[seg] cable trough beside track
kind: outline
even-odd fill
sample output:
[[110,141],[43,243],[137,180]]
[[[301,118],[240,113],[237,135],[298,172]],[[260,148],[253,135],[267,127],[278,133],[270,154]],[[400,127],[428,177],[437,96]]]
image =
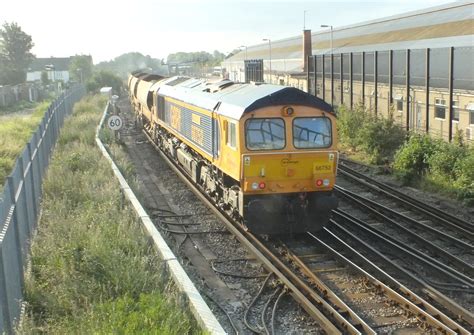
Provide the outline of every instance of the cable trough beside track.
[[[261,239],[246,231],[239,225],[232,221],[226,213],[215,207],[213,203],[183,172],[179,167],[165,155],[152,140],[148,133],[144,131],[148,139],[155,147],[160,155],[186,184],[197,197],[208,206],[225,225],[228,230],[260,261],[267,270],[277,278],[280,283],[284,285],[294,298],[320,326],[327,334],[358,334],[362,333],[375,334],[379,326],[388,326],[383,324],[376,325],[375,329],[354,312],[343,300],[335,294],[330,294],[321,282],[315,287],[315,281],[308,281],[303,277],[296,274],[294,267],[285,264],[280,255],[273,252],[268,246],[269,242]],[[359,272],[369,277],[373,286],[384,291],[391,301],[395,301],[412,316],[419,318],[417,322],[427,328],[447,334],[453,334],[458,333],[467,334],[468,332],[448,317],[438,311],[423,300],[423,308],[419,308],[421,297],[415,303],[411,302],[359,268]],[[267,333],[269,333],[265,319],[265,313],[271,300],[278,295],[272,315],[273,324],[274,313],[279,300],[285,290],[280,289],[275,291],[265,306],[262,316],[262,322]],[[300,262],[300,273],[306,272],[304,265]],[[344,258],[340,256],[336,257],[340,260]],[[317,243],[324,244],[319,239]],[[410,296],[416,296],[411,291]],[[253,330],[259,332],[259,328]],[[352,263],[352,267],[356,266]]]

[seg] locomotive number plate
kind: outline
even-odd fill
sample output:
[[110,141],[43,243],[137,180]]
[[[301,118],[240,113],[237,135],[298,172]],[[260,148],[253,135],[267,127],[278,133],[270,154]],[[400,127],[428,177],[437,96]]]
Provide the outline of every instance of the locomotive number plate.
[[333,167],[331,163],[327,162],[319,162],[313,164],[313,172],[316,174],[324,173],[328,173],[332,172]]

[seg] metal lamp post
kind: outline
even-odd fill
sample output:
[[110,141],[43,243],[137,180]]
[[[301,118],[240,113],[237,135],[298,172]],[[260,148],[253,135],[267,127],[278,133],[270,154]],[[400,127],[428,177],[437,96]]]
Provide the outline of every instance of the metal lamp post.
[[319,27],[326,28],[330,28],[330,57],[331,63],[330,61],[331,67],[331,105],[334,105],[334,90],[333,65],[333,26],[331,25],[322,25]]
[[270,83],[272,83],[272,64],[271,47],[271,40],[269,39],[263,39],[263,41],[268,41],[269,45],[269,60],[270,76]]
[[333,51],[333,26],[331,25],[322,25],[319,27],[326,28],[330,28],[330,52],[332,55]]
[[249,59],[247,57],[247,51],[248,47],[244,45],[243,45],[238,48],[240,49],[241,48],[245,48],[245,60]]

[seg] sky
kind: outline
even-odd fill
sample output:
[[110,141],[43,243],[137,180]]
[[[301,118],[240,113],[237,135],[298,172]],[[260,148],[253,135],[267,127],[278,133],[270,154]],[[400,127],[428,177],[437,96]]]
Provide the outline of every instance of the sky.
[[156,58],[166,58],[168,54],[178,52],[206,51],[211,52],[217,50],[226,54],[243,45],[249,46],[264,43],[262,39],[267,38],[273,41],[302,34],[304,20],[306,28],[315,31],[323,30],[320,25],[331,25],[335,28],[361,22],[453,2],[444,0],[381,0],[377,1],[351,0],[340,1],[238,0],[114,0],[78,0],[74,1],[42,0],[2,0],[0,7],[0,23],[9,22],[17,22],[25,32],[31,36],[35,45],[32,51],[37,57],[66,57],[78,54],[92,55],[94,63],[110,60],[126,52],[138,52]]

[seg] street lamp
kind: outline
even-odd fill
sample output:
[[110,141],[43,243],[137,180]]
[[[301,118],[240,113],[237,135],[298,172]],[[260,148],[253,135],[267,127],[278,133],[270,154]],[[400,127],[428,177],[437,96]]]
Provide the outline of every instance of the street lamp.
[[263,41],[268,41],[269,45],[269,60],[270,76],[270,83],[272,83],[272,64],[271,47],[271,40],[269,39],[263,39]]
[[332,55],[333,52],[333,26],[331,25],[322,25],[319,27],[326,28],[330,28],[330,51]]
[[240,49],[241,48],[245,48],[245,60],[249,59],[247,57],[247,51],[248,47],[244,45],[243,45],[238,48]]
[[[322,28],[330,28],[330,50],[331,56],[330,54],[331,74],[331,105],[333,105],[334,94],[334,90],[333,65],[333,26],[331,25],[321,25]],[[342,69],[341,72],[342,74]]]

